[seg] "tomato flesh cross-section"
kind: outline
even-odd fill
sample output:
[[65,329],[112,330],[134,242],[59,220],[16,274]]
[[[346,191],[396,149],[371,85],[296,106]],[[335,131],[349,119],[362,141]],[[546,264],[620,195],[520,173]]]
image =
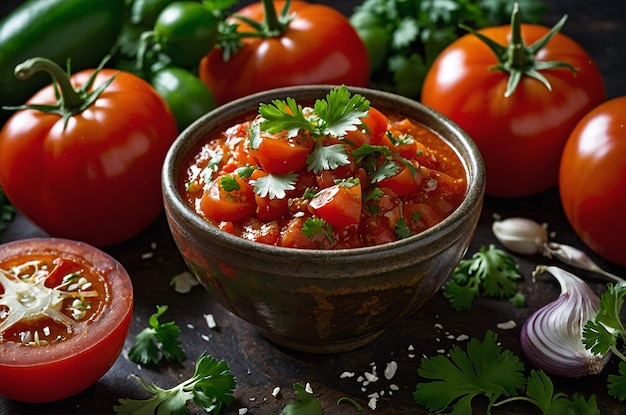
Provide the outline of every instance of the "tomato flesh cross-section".
[[15,400],[27,402],[47,402],[65,398],[77,393],[92,385],[109,370],[119,355],[129,328],[133,302],[132,284],[127,273],[116,260],[92,246],[69,240],[50,238],[38,238],[5,244],[0,251],[0,395]]

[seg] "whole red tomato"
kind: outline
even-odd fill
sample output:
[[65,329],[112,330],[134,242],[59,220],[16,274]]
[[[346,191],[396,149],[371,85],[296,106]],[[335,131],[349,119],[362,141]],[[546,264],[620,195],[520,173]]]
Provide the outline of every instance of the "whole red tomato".
[[[590,110],[605,100],[605,90],[601,74],[587,52],[573,40],[555,31],[547,43],[536,49],[534,44],[551,31],[547,27],[522,24],[514,16],[511,25],[487,28],[477,32],[502,45],[522,46],[501,55],[502,60],[476,35],[468,34],[455,41],[440,54],[426,76],[421,101],[454,121],[471,136],[478,146],[484,159],[487,177],[486,194],[498,197],[523,197],[557,186],[560,156],[567,138],[578,121]],[[505,95],[512,72],[522,74],[518,84],[510,96]],[[551,88],[534,76],[534,70],[544,77]],[[545,69],[549,62],[561,62],[571,66],[555,65]],[[559,24],[552,30],[561,28]]]
[[[55,236],[84,241],[97,246],[107,246],[127,240],[148,226],[162,211],[160,171],[166,153],[177,134],[175,119],[165,103],[149,84],[131,73],[108,69],[99,70],[88,91],[93,91],[115,76],[114,80],[91,102],[86,100],[86,92],[77,92],[71,88],[61,69],[38,60],[33,70],[50,70],[60,79],[64,94],[62,108],[72,112],[65,119],[62,115],[31,109],[20,110],[9,119],[0,132],[0,185],[15,208],[48,233]],[[27,104],[54,104],[58,102],[51,85],[33,96]],[[77,88],[86,85],[95,70],[86,70],[73,75],[70,82]]]
[[626,201],[626,95],[605,102],[591,111],[580,121],[572,132],[565,146],[560,164],[559,185],[560,195],[564,211],[568,220],[577,234],[588,247],[601,256],[613,262],[626,266],[626,223],[622,214]]
[[128,333],[133,307],[133,289],[129,275],[115,259],[90,245],[75,241],[53,238],[36,238],[3,244],[0,250],[0,390],[0,396],[24,402],[50,402],[71,396],[89,387],[107,372],[119,356]]
[[[369,62],[366,48],[347,18],[331,7],[298,1],[293,1],[284,17],[290,16],[286,27],[277,22],[275,10],[283,10],[285,1],[276,1],[268,13],[264,7],[272,3],[268,0],[252,4],[234,13],[264,24],[264,36],[244,37],[242,46],[225,61],[221,48],[215,48],[201,60],[198,73],[200,78],[214,94],[219,105],[259,91],[285,86],[309,84],[344,84],[354,86],[367,86],[369,81]],[[238,33],[260,31],[245,23],[239,23]],[[275,19],[266,19],[272,12]]]

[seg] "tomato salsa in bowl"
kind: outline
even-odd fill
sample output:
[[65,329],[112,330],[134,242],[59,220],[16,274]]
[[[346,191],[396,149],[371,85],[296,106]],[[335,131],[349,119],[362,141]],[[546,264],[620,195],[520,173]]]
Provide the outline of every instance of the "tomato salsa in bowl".
[[484,168],[478,151],[469,137],[448,119],[412,100],[372,89],[320,85],[282,88],[255,94],[227,104],[201,118],[181,134],[167,154],[162,179],[166,215],[175,241],[189,267],[206,289],[226,308],[256,326],[270,341],[298,350],[323,353],[350,350],[375,340],[395,321],[418,309],[441,287],[469,246],[481,209],[484,193]]

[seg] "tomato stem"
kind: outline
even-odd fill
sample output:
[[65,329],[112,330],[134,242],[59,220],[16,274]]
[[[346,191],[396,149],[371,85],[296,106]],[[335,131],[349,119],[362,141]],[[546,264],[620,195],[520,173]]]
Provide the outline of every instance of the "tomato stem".
[[289,23],[288,14],[292,0],[287,0],[281,12],[280,17],[277,13],[273,0],[262,0],[264,11],[264,19],[266,36],[269,37],[279,36],[285,32]]
[[21,80],[26,80],[36,73],[44,71],[48,73],[52,77],[54,86],[59,95],[58,101],[54,104],[29,104],[13,107],[5,107],[5,109],[19,110],[28,109],[62,116],[64,129],[70,117],[83,111],[93,104],[104,90],[112,83],[116,76],[115,74],[95,90],[91,91],[92,86],[99,71],[103,68],[109,57],[107,56],[92,74],[86,83],[77,89],[71,84],[69,70],[66,74],[59,65],[49,59],[41,57],[37,57],[26,60],[15,68],[15,76]]
[[525,45],[522,36],[522,23],[519,5],[514,3],[511,17],[511,39],[508,45],[502,45],[494,41],[483,34],[466,25],[459,26],[476,36],[488,46],[497,57],[499,62],[493,69],[501,70],[510,73],[505,97],[511,96],[515,91],[519,83],[525,75],[540,81],[551,92],[552,87],[547,79],[540,71],[548,69],[565,68],[576,74],[576,68],[567,62],[553,61],[536,61],[535,56],[562,28],[568,16],[563,16],[560,21],[551,28],[549,32],[530,46]]

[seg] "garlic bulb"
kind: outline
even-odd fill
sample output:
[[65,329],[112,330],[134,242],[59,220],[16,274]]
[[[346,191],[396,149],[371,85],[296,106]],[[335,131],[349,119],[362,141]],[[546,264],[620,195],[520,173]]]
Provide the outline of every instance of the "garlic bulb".
[[600,268],[587,254],[580,250],[571,246],[549,241],[547,228],[547,224],[540,224],[530,219],[518,217],[513,217],[505,219],[496,219],[492,225],[492,230],[497,239],[504,247],[517,254],[530,255],[540,253],[549,258],[555,257],[564,263],[578,268],[600,274],[617,282],[625,281],[623,279]]
[[529,317],[524,324],[521,331],[521,343],[523,351],[532,365],[552,375],[567,377],[579,377],[589,374],[596,374],[601,371],[610,358],[610,352],[604,356],[594,354],[585,348],[583,341],[583,329],[587,321],[595,318],[600,306],[600,299],[582,279],[556,266],[538,266],[533,276],[543,272],[549,272],[559,281],[561,288],[561,294],[556,300],[538,310]]
[[547,225],[542,225],[532,220],[519,217],[515,217],[502,220],[496,220],[492,226],[492,231],[500,243],[506,248],[516,253],[530,255],[544,252],[548,239]]

